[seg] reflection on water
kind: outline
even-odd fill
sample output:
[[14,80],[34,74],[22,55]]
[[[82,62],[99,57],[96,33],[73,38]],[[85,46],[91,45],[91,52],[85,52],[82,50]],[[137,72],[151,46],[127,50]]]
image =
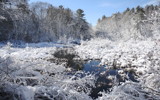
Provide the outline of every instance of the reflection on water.
[[125,80],[130,80],[134,82],[139,82],[135,79],[134,75],[135,77],[135,73],[133,72],[125,72],[125,73],[127,77],[122,77],[119,73],[118,75],[118,71],[121,69],[107,69],[107,66],[103,65],[104,66],[99,66],[100,62],[100,60],[90,60],[92,61],[88,61],[83,64],[83,71],[88,72],[92,74],[96,74],[97,80],[95,84],[96,87],[92,88],[92,90],[90,94],[91,97],[93,98],[97,98],[97,97],[102,95],[98,94],[99,92],[103,91],[110,92],[112,87],[114,86],[112,85],[120,85],[121,82],[125,82]]
[[[113,86],[122,84],[121,83],[121,82],[125,82],[126,80],[130,80],[134,82],[139,82],[135,79],[135,75],[134,71],[130,71],[130,72],[127,71],[123,72],[123,76],[121,73],[121,75],[117,72],[121,69],[110,69],[105,65],[98,65],[100,64],[100,60],[92,60],[84,61],[79,58],[79,60],[75,60],[74,58],[79,57],[74,53],[70,53],[67,48],[66,50],[59,50],[52,55],[58,59],[53,58],[48,60],[52,62],[58,64],[62,62],[66,62],[66,68],[70,68],[71,70],[68,71],[67,75],[75,75],[76,77],[72,80],[77,80],[75,79],[85,77],[85,75],[81,73],[79,74],[77,74],[76,71],[81,70],[85,72],[85,74],[94,74],[96,77],[95,87],[92,87],[92,92],[91,90],[90,96],[95,99],[96,98],[99,96],[101,96],[99,93],[99,92],[104,91],[109,92],[111,91]],[[74,74],[76,73],[76,75]]]
[[86,72],[95,73],[99,73],[107,70],[106,69],[105,67],[107,66],[98,66],[100,62],[99,60],[90,60],[92,61],[88,61],[83,64],[83,70]]

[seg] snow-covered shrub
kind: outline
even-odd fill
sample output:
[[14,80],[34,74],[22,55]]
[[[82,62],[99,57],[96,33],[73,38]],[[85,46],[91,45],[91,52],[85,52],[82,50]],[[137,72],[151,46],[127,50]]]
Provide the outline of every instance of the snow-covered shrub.
[[107,100],[105,99],[110,100],[148,100],[152,99],[154,100],[158,100],[160,96],[159,93],[155,93],[154,90],[150,89],[150,91],[146,91],[148,90],[144,89],[143,84],[136,83],[130,82],[129,81],[124,83],[120,86],[117,86],[113,88],[113,91],[109,93],[101,92],[102,96],[103,97],[100,97],[96,100]]
[[137,74],[136,79],[139,81],[135,81],[138,83],[133,82],[132,83],[130,79],[129,81],[124,83],[119,86],[114,86],[112,91],[110,93],[102,92],[103,96],[98,98],[100,100],[124,100],[129,99],[138,100],[153,99],[158,100],[159,96],[160,96],[159,91],[159,85],[160,83],[159,78],[160,62],[159,57],[160,59],[160,52],[159,54],[160,49],[160,45],[156,44],[159,43],[157,39],[153,40],[154,39],[148,39],[144,41],[136,41],[132,40],[126,41],[111,42],[107,40],[101,40],[97,39],[86,42],[83,42],[80,46],[76,46],[75,48],[81,58],[88,59],[101,59],[101,65],[107,65],[106,69],[114,68],[119,69],[118,73],[124,77],[125,78],[129,77],[124,73],[132,71],[136,76]]
[[68,67],[72,68],[76,70],[81,70],[83,68],[82,64],[83,62],[79,57],[73,48],[62,48],[64,49],[60,48],[61,49],[57,49],[56,53],[55,51],[53,55],[54,57],[48,60],[50,61],[58,64],[65,63],[66,63],[66,67]]

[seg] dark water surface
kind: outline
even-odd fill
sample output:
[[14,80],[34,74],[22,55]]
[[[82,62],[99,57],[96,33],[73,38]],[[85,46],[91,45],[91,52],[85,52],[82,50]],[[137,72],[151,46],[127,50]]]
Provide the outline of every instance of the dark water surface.
[[[95,74],[97,79],[96,83],[95,84],[96,87],[92,88],[92,90],[90,96],[95,99],[96,98],[99,96],[102,96],[99,94],[98,93],[102,91],[110,92],[112,87],[114,86],[112,85],[118,84],[119,86],[121,82],[125,82],[126,80],[130,80],[134,82],[139,82],[135,79],[135,75],[134,72],[125,72],[125,73],[127,77],[125,77],[125,78],[118,74],[118,71],[121,69],[107,69],[107,66],[105,65],[100,66],[99,63],[100,65],[100,60],[88,60],[90,61],[85,61],[87,62],[83,63],[83,68],[82,70],[88,73]],[[108,76],[110,76],[114,78],[112,79],[108,78]],[[116,84],[115,82],[116,80]]]
[[[90,74],[92,74],[96,76],[96,78],[95,87],[88,87],[93,89],[92,90],[90,94],[90,95],[93,99],[98,98],[96,97],[101,96],[99,93],[99,92],[104,91],[108,92],[112,91],[112,87],[116,85],[121,85],[121,83],[127,81],[125,80],[130,80],[134,82],[138,82],[135,78],[135,73],[132,71],[125,71],[123,74],[123,76],[117,73],[121,69],[111,69],[106,66],[108,65],[100,65],[100,61],[102,60],[85,60],[85,61],[80,59],[78,60],[74,60],[75,57],[79,57],[76,54],[68,52],[66,48],[66,50],[60,49],[61,50],[57,50],[57,52],[53,53],[54,57],[58,58],[57,61],[55,59],[51,59],[48,61],[55,62],[53,63],[58,62],[58,63],[63,62],[64,59],[66,59],[66,67],[69,68],[73,69],[66,74],[71,76],[73,75],[77,76],[75,78],[75,79],[85,77],[85,74]],[[76,72],[79,70],[81,70],[85,72],[86,73],[84,74],[79,73],[78,75]]]

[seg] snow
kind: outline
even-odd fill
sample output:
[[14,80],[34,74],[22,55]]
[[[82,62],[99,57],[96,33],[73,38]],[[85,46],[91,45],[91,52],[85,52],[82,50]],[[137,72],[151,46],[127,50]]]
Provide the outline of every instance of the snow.
[[[125,85],[128,84],[127,82],[120,86],[116,88],[115,86],[113,90],[110,94],[106,94],[104,91],[102,94],[103,96],[98,98],[98,100],[120,100],[118,99],[124,100],[128,99],[132,100],[143,100],[147,99],[147,97],[144,96],[146,91],[147,94],[149,90],[151,93],[151,91],[155,90],[152,95],[152,92],[148,98],[154,98],[155,99],[160,98],[160,93],[159,95],[160,89],[160,81],[158,78],[160,75],[159,71],[160,69],[160,44],[159,39],[149,39],[142,41],[134,41],[136,40],[124,41],[112,42],[108,40],[101,40],[99,39],[95,40],[95,39],[90,41],[82,43],[82,45],[78,46],[75,47],[75,48],[79,54],[83,59],[101,59],[101,65],[108,65],[108,68],[112,68],[114,63],[114,67],[122,69],[118,72],[122,75],[125,70],[134,70],[138,76],[140,78],[138,78],[140,82],[136,84],[139,87],[136,87],[135,83],[129,82],[130,85]],[[138,93],[138,97],[132,96],[134,95],[129,93],[129,92],[134,93]],[[148,90],[142,89],[144,87],[148,89]],[[124,87],[122,86],[126,86],[126,90]],[[130,91],[128,92],[126,94],[126,91]],[[143,91],[144,93],[140,93]],[[155,93],[156,95],[153,94]]]
[[[90,86],[94,85],[94,79],[95,79],[93,75],[86,75],[82,78],[78,78],[74,79],[74,75],[67,75],[66,68],[62,65],[57,65],[54,63],[49,62],[51,61],[47,61],[48,59],[53,58],[53,54],[57,49],[63,45],[54,44],[53,43],[51,48],[51,46],[47,47],[43,47],[44,43],[40,44],[37,44],[36,47],[28,47],[34,45],[29,43],[27,47],[23,48],[10,47],[12,46],[10,45],[3,45],[0,49],[0,68],[1,72],[0,74],[2,83],[0,84],[8,84],[8,85],[5,89],[9,91],[21,96],[20,99],[27,100],[35,100],[33,99],[40,96],[45,98],[46,97],[51,99],[56,98],[61,98],[69,100],[76,98],[81,98],[82,100],[86,98],[89,100],[92,99],[85,93],[81,92],[81,93],[77,92],[79,87],[80,88],[84,88],[89,94],[90,89],[85,86],[87,84],[92,85]],[[86,73],[80,71],[74,74],[84,74]],[[16,89],[11,89],[9,88],[14,88]],[[67,47],[66,44],[65,47]],[[51,74],[54,73],[53,75]]]
[[114,61],[117,65],[117,67],[128,67],[126,66],[130,64],[130,68],[132,66],[141,67],[145,70],[144,66],[147,70],[149,66],[151,61],[148,60],[150,59],[154,60],[159,59],[160,55],[159,51],[160,49],[160,45],[157,45],[157,43],[155,43],[159,41],[150,41],[152,40],[144,41],[136,41],[118,42],[112,42],[108,40],[101,40],[97,39],[99,40],[92,40],[88,42],[86,42],[79,46],[76,46],[75,48],[79,54],[83,59],[101,59],[101,64],[104,65],[106,64],[111,67]]
[[[89,41],[84,41],[79,45],[59,44],[51,43],[38,43],[24,44],[27,46],[16,47],[9,43],[7,44],[0,44],[0,78],[1,84],[7,84],[3,87],[8,91],[13,93],[16,95],[21,95],[20,99],[27,100],[32,100],[40,98],[58,99],[69,100],[92,100],[92,98],[88,96],[91,90],[91,87],[95,87],[95,81],[96,79],[94,75],[89,75],[82,71],[78,71],[71,75],[67,75],[67,68],[65,68],[63,64],[58,65],[47,60],[55,57],[53,55],[57,50],[57,48],[73,48],[82,59],[101,59],[101,65],[106,65],[110,68],[115,67],[119,69],[118,73],[123,75],[126,70],[134,70],[138,76],[139,83],[132,82],[128,80],[119,86],[115,85],[110,93],[101,92],[102,96],[96,99],[99,100],[120,100],[118,99],[125,100],[127,99],[134,100],[156,99],[160,98],[160,83],[159,79],[160,75],[160,49],[159,40],[154,40],[150,39],[143,41],[134,41],[136,40],[114,42],[109,40],[103,39],[94,39]],[[82,74],[85,77],[81,77]]]
[[0,15],[0,19],[3,20],[7,20],[5,17]]

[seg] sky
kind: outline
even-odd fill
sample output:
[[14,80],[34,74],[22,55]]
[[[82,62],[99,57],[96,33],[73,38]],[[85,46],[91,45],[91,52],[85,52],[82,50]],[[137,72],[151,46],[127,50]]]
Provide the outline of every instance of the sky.
[[160,0],[29,0],[30,3],[39,1],[46,2],[47,2],[53,5],[53,6],[57,6],[62,5],[66,8],[70,8],[71,10],[75,12],[77,9],[81,9],[84,10],[85,15],[85,19],[91,24],[94,26],[95,25],[96,25],[98,18],[100,18],[104,15],[108,17],[115,13],[119,12],[123,12],[126,8],[132,8],[138,6],[138,5],[143,6],[147,5],[148,4],[153,4],[158,1],[160,1]]

